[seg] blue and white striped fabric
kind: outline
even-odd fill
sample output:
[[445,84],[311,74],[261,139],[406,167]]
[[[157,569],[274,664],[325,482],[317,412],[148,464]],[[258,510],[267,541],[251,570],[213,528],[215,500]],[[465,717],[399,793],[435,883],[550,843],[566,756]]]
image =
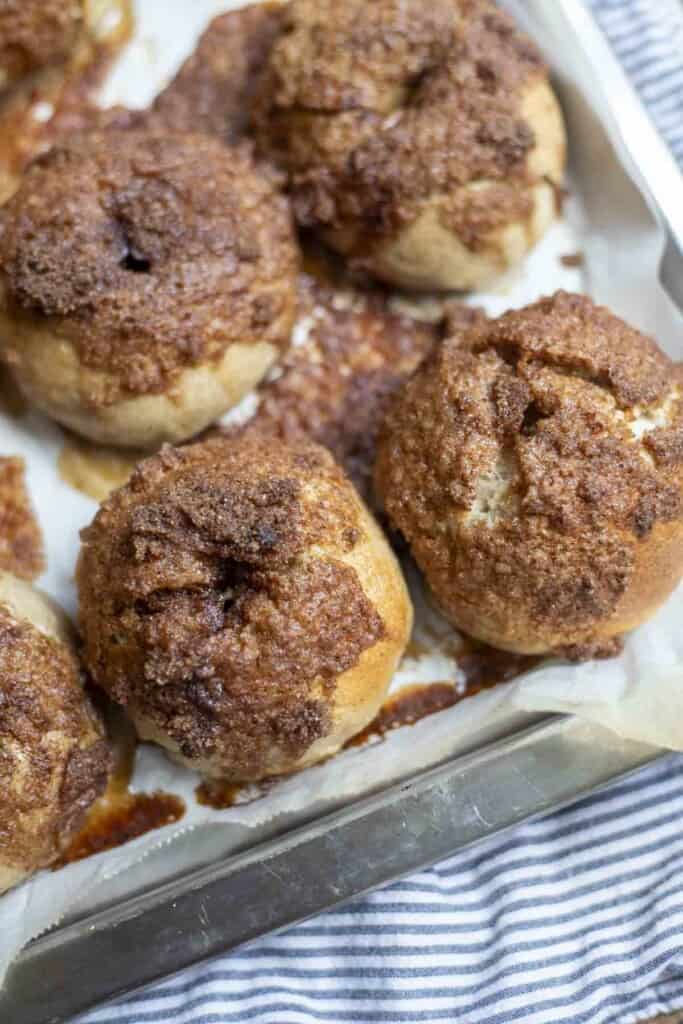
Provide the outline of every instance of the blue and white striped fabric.
[[[683,1006],[683,757],[673,755],[630,780],[551,818],[522,827],[509,837],[493,842],[276,937],[267,938],[217,962],[192,971],[149,992],[86,1015],[82,1024],[305,1024],[455,1022],[459,1024],[631,1024]],[[683,8],[679,0],[593,0],[597,16],[683,165]]]
[[598,20],[639,91],[661,133],[668,141],[679,162],[683,166],[683,0],[590,0]]

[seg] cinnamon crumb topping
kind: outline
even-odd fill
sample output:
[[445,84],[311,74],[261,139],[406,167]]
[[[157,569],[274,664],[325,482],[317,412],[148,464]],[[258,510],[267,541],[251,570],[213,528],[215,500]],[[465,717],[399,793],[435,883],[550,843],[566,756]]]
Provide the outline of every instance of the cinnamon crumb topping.
[[250,102],[273,43],[282,27],[284,8],[278,3],[258,3],[217,16],[211,21],[194,50],[172,81],[155,100],[145,123],[163,127],[169,131],[203,131],[233,144],[243,137],[248,127]]
[[53,861],[82,823],[88,807],[104,788],[111,759],[101,723],[84,694],[77,660],[65,645],[47,636],[26,621],[18,621],[4,605],[0,605],[0,784],[4,793],[0,806],[0,861],[16,868],[36,869]]
[[[284,31],[274,45],[255,100],[255,127],[262,150],[288,169],[296,217],[306,226],[341,228],[350,220],[362,220],[365,230],[380,238],[413,218],[417,204],[433,194],[444,198],[440,215],[473,246],[493,226],[529,213],[527,156],[536,142],[534,133],[520,112],[523,89],[546,72],[536,47],[503,12],[485,0],[439,0],[426,6],[420,0],[336,3],[332,0],[294,0],[286,9]],[[456,193],[460,186],[480,180],[494,186],[486,198]]]
[[44,559],[42,534],[34,514],[24,480],[25,464],[22,458],[14,456],[0,456],[0,568],[27,580],[34,580],[44,570]]
[[246,777],[258,771],[273,744],[296,756],[331,729],[327,700],[337,678],[384,634],[383,622],[365,594],[355,571],[338,559],[362,538],[357,505],[343,476],[323,448],[304,442],[290,449],[276,441],[245,438],[231,440],[216,438],[177,450],[168,448],[139,465],[127,486],[112,494],[84,535],[78,574],[86,662],[95,679],[119,702],[153,720],[190,758],[222,757],[228,774]]
[[484,594],[490,608],[522,609],[538,629],[585,630],[612,611],[632,578],[639,544],[657,524],[683,520],[683,389],[679,387],[680,372],[651,340],[583,296],[559,293],[522,310],[511,312],[440,347],[407,386],[385,421],[375,482],[391,520],[404,533],[444,608],[480,603]]
[[268,180],[254,168],[245,150],[228,152],[218,141],[200,135],[162,136],[133,132],[102,132],[71,139],[36,160],[18,192],[6,206],[0,243],[0,269],[12,317],[46,319],[58,334],[70,338],[83,364],[111,376],[91,401],[108,404],[124,394],[142,394],[163,392],[183,368],[219,359],[232,342],[266,341],[284,348],[294,315],[298,257],[287,205]]

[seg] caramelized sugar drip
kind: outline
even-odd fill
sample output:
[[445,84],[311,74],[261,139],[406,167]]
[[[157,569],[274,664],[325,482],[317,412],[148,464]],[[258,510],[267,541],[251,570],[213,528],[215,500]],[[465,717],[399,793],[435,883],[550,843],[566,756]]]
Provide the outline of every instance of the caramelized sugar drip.
[[463,696],[470,696],[482,690],[513,679],[532,669],[540,662],[542,658],[526,655],[522,655],[504,651],[470,641],[468,646],[456,656],[457,665],[464,677],[464,683],[458,683],[459,690],[464,686]]
[[28,403],[18,387],[11,373],[8,368],[0,366],[0,412],[15,420],[20,418],[28,411]]
[[216,810],[223,810],[232,807],[236,802],[242,790],[242,785],[216,780],[205,780],[196,788],[195,793],[197,801],[200,805],[210,807]]
[[43,539],[41,531],[32,509],[24,478],[25,464],[22,458],[14,456],[0,456],[0,568],[27,580],[34,580],[44,569]]
[[111,702],[97,689],[90,687],[92,698],[99,707],[105,719],[107,732],[113,752],[114,762],[107,789],[103,795],[102,799],[112,803],[127,795],[134,768],[138,739],[133,725],[119,706]]
[[452,706],[462,698],[453,683],[445,682],[436,682],[429,684],[418,684],[405,686],[387,700],[373,721],[362,731],[346,742],[345,747],[361,746],[369,740],[382,737],[388,732],[406,725],[411,725],[423,718]]
[[185,805],[182,799],[172,794],[156,792],[149,794],[128,793],[110,806],[106,806],[106,797],[93,809],[84,828],[71,843],[55,867],[64,866],[103,851],[115,848],[151,831],[179,821],[184,815]]
[[[416,722],[435,713],[446,709],[466,698],[504,682],[509,681],[535,666],[541,659],[504,652],[473,643],[454,657],[462,675],[457,682],[440,682],[405,686],[385,702],[375,719],[361,732],[347,742],[346,747],[362,745],[370,739],[383,737],[387,732]],[[414,642],[408,649],[408,656],[417,657],[425,653],[427,649]]]
[[106,712],[108,728],[115,754],[115,765],[106,792],[91,808],[83,828],[74,838],[54,867],[56,869],[100,852],[118,847],[137,837],[180,820],[185,812],[185,804],[178,796],[162,792],[146,793],[131,793],[129,786],[135,760],[136,738],[133,728],[119,709],[108,706]]
[[126,483],[136,465],[144,456],[143,452],[128,451],[102,446],[68,434],[66,438],[58,459],[58,471],[62,480],[75,489],[99,502],[104,501],[112,491]]

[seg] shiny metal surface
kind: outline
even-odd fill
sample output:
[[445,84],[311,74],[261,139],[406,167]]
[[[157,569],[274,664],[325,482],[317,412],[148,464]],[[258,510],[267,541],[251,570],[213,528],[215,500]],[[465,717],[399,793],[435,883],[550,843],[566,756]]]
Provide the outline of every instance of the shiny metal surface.
[[[608,44],[584,3],[573,0],[556,0],[558,12],[577,38],[581,39],[583,50],[590,59],[598,83],[606,100],[605,114],[618,138],[622,159],[648,199],[654,212],[663,225],[666,233],[666,244],[661,264],[662,283],[678,306],[683,309],[683,176],[670,150],[655,128],[620,63],[615,60]],[[545,3],[543,7],[551,16],[554,5]]]
[[15,1024],[57,1024],[95,1004],[216,955],[263,934],[283,928],[476,843],[530,818],[572,801],[660,756],[658,749],[620,739],[611,732],[573,718],[556,717],[535,726],[514,737],[403,782],[383,792],[143,896],[126,901],[116,909],[69,928],[59,930],[32,944],[12,970],[0,1001],[0,1019]]
[[[664,229],[664,242],[661,254],[660,273],[662,283],[675,304],[683,311],[683,176],[669,148],[657,131],[622,66],[616,58],[584,0],[499,0],[521,23],[525,24],[544,47],[547,59],[560,74],[563,67],[571,70],[573,79],[590,91],[600,109],[602,127],[606,130],[620,163],[634,181],[652,212]],[[570,123],[581,100],[571,89],[563,91],[560,83],[561,99]],[[603,194],[603,179],[598,160],[594,169],[596,173],[596,197]]]
[[[0,997],[0,1021],[15,1024],[58,1024],[95,1005],[272,931],[285,927],[488,838],[527,819],[556,809],[662,756],[656,748],[622,740],[602,728],[571,718],[552,718],[536,724],[477,753],[458,758],[310,823],[192,872],[78,922],[55,930],[30,946],[12,969]],[[580,176],[597,183],[586,199],[591,222],[597,234],[616,213],[652,231],[658,260],[662,257],[662,280],[671,297],[683,308],[683,210],[680,174],[581,0],[502,0],[541,40],[557,74],[557,84],[575,143],[573,156]],[[617,274],[628,270],[617,244],[611,266]],[[652,210],[666,230],[666,246],[655,231]],[[600,117],[598,122],[584,100],[588,91]],[[610,189],[601,189],[609,165]]]

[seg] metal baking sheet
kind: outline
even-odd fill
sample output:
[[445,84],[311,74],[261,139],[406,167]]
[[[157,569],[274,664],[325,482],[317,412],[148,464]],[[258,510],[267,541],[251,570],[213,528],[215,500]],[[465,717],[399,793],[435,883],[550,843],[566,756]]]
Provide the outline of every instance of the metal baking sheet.
[[574,718],[557,716],[485,749],[423,773],[378,794],[143,895],[125,900],[116,908],[54,932],[30,945],[12,970],[0,1003],[0,1019],[17,1024],[57,1024],[103,1000],[111,999],[262,935],[288,926],[510,828],[519,823],[573,801],[661,756],[657,748],[620,739],[612,732]]
[[[661,756],[657,748],[621,739],[601,727],[571,718],[529,718],[518,731],[476,752],[461,756],[279,835],[245,836],[245,846],[152,888],[126,890],[123,879],[120,897],[87,917],[69,922],[33,943],[12,968],[0,997],[0,1020],[20,1024],[64,1023],[88,1008],[264,934],[289,925],[589,793]],[[661,260],[661,277],[671,296],[683,307],[683,231],[679,171],[652,126],[581,0],[509,0],[507,5],[541,43],[552,64],[569,127],[572,160],[581,179],[596,183],[584,199],[596,238],[617,209],[627,222],[645,225],[652,238],[653,259]],[[609,273],[629,275],[628,256],[615,246],[608,265]],[[638,322],[638,289],[633,288],[633,308],[617,310]]]

